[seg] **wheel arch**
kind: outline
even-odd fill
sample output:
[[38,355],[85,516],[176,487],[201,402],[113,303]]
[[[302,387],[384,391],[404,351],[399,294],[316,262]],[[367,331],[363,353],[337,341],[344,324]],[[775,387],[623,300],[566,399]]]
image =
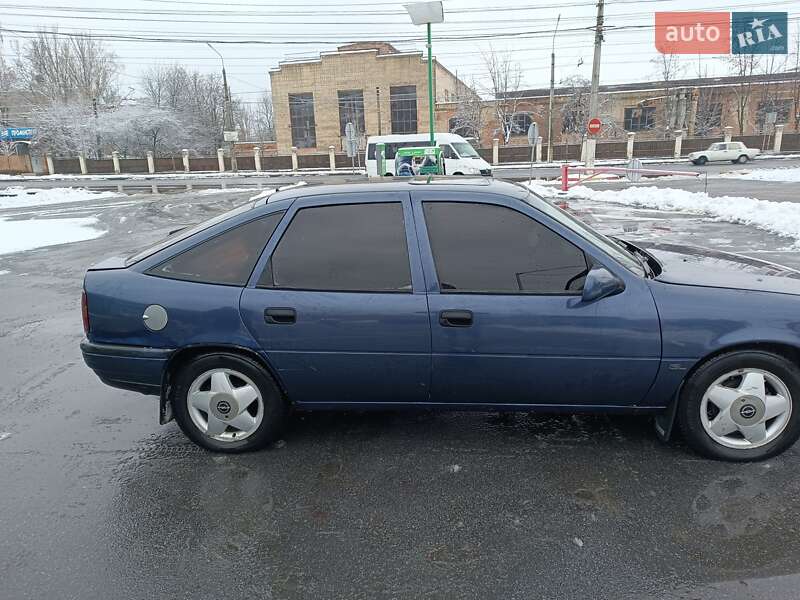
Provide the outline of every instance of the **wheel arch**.
[[289,402],[289,395],[284,384],[274,368],[265,357],[255,350],[243,346],[220,344],[195,344],[180,348],[171,354],[163,370],[160,397],[159,421],[162,425],[167,423],[173,419],[171,400],[175,372],[192,360],[202,355],[218,353],[232,354],[251,359],[260,365],[272,378],[276,382],[283,397]]
[[678,405],[682,391],[687,382],[696,372],[699,368],[710,360],[728,353],[740,351],[763,351],[772,353],[787,359],[794,364],[800,367],[800,344],[794,345],[786,342],[764,341],[743,341],[725,345],[715,349],[698,359],[686,372],[680,382],[667,408],[656,416],[656,429],[659,436],[665,441],[670,439],[674,428]]

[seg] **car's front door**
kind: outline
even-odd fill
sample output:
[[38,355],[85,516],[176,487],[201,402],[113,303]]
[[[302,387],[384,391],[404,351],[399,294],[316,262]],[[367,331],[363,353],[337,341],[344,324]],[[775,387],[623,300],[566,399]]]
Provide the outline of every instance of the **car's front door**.
[[391,192],[372,192],[343,195],[316,196],[296,201],[271,240],[241,298],[240,309],[245,323],[260,345],[293,402],[321,404],[423,402],[428,400],[430,373],[430,327],[417,241],[414,235],[409,195]]
[[[625,274],[627,288],[620,294],[591,302],[582,301],[581,291],[586,272],[598,260],[575,243],[581,238],[561,227],[561,233],[573,236],[571,241],[533,217],[538,211],[491,200],[502,197],[488,195],[482,200],[463,201],[466,196],[423,191],[415,195],[414,206],[429,294],[433,357],[432,402],[459,404],[630,406],[642,402],[659,368],[661,344],[659,323],[654,301],[645,283],[632,273]],[[593,247],[583,240],[585,250]],[[628,271],[618,264],[616,270]]]

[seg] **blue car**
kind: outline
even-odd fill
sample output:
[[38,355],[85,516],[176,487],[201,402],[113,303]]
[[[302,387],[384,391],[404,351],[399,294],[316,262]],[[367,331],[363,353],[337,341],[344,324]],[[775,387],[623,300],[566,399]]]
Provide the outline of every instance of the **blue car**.
[[85,362],[107,385],[159,396],[162,424],[174,417],[189,439],[213,451],[236,452],[260,448],[280,437],[291,409],[315,410],[432,408],[489,411],[627,412],[653,415],[659,436],[667,440],[676,424],[692,448],[709,457],[737,461],[761,460],[790,448],[800,434],[800,410],[793,405],[800,392],[800,272],[738,255],[662,244],[640,245],[606,237],[521,186],[499,181],[434,179],[312,186],[283,190],[177,234],[131,257],[108,259],[86,272],[82,305],[86,338],[81,345]]

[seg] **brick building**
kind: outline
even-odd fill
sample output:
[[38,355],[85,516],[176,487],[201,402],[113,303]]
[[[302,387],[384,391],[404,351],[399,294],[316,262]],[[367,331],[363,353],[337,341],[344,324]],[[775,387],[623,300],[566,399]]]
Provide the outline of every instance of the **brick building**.
[[[368,135],[424,132],[428,130],[427,61],[422,52],[401,52],[386,42],[360,42],[341,46],[334,52],[323,53],[315,60],[283,61],[270,72],[271,87],[276,127],[275,134],[278,152],[282,154],[289,153],[293,145],[302,153],[327,152],[329,145],[339,151],[344,148],[344,129],[348,121],[355,125],[363,140]],[[434,61],[434,97],[436,103],[447,102],[466,86],[438,61]]]
[[[626,132],[635,132],[637,140],[671,139],[678,128],[690,137],[720,137],[725,126],[732,126],[734,136],[772,134],[774,123],[784,124],[785,133],[800,132],[800,72],[792,71],[772,75],[757,75],[745,78],[725,77],[637,83],[600,86],[600,116],[605,124],[601,138],[612,140],[624,139]],[[566,144],[580,142],[588,118],[588,87],[560,87],[555,90],[553,125],[553,144]],[[531,121],[537,121],[546,145],[549,88],[521,90],[508,96],[505,101],[515,126],[508,145],[527,144],[527,128]],[[484,101],[478,130],[469,127],[459,115],[459,102],[438,101],[436,108],[437,131],[453,131],[479,138],[480,147],[490,147],[493,138],[504,139],[491,101]]]

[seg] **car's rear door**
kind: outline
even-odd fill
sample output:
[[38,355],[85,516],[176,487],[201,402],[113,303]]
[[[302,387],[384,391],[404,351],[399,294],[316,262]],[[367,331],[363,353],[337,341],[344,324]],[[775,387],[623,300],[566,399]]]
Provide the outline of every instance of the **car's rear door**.
[[240,302],[242,318],[262,348],[293,402],[303,404],[425,402],[428,398],[430,374],[430,327],[419,253],[408,194],[393,192],[365,192],[300,198],[294,204],[269,243]]
[[574,232],[570,241],[532,216],[535,211],[496,200],[504,196],[422,190],[414,193],[415,216],[429,292],[433,357],[432,402],[454,404],[629,406],[642,402],[659,368],[661,344],[659,323],[654,301],[645,282],[619,265],[614,268],[627,282],[623,293],[591,302],[581,301],[582,280],[595,259],[585,251],[591,245],[578,246]]

